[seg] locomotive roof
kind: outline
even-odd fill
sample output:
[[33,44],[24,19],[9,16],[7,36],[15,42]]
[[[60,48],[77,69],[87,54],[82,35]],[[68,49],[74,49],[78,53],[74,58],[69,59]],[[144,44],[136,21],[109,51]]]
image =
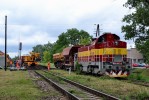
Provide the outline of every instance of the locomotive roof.
[[99,38],[104,37],[111,34],[118,40],[120,40],[120,37],[118,35],[108,32],[106,32],[102,34]]
[[70,51],[76,48],[82,47],[80,46],[82,45],[77,45],[75,46],[68,47],[64,49],[63,50],[62,55],[64,56],[68,56],[70,53]]
[[56,53],[54,54],[52,55],[54,56],[62,54],[60,53]]

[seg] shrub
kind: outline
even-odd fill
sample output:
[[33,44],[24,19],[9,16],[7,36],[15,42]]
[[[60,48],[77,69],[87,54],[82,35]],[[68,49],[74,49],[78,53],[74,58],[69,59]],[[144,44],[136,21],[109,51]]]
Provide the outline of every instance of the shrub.
[[77,63],[79,62],[77,60],[75,66],[76,70],[76,74],[80,74],[81,72],[81,67],[80,69],[81,65],[82,64]]

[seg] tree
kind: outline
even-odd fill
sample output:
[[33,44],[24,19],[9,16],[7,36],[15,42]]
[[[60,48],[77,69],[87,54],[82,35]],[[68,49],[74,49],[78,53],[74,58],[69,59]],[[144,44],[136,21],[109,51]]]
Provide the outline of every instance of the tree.
[[42,45],[36,45],[35,47],[34,45],[32,52],[40,53],[41,58],[43,58],[44,46]]
[[43,55],[44,62],[46,62],[50,61],[50,52],[49,51],[45,51],[44,50]]
[[79,44],[80,45],[87,45],[91,43],[91,37],[87,37],[89,38],[81,38]]
[[136,47],[143,55],[146,60],[146,62],[148,62],[149,64],[149,12],[148,14],[149,10],[149,2],[146,0],[127,0],[127,2],[123,5],[126,7],[130,9],[133,9],[134,10],[131,14],[125,15],[122,21],[126,23],[126,25],[122,26],[122,32],[123,32],[127,33],[125,35],[125,39],[129,40],[130,39],[135,39],[135,43]]
[[64,32],[58,36],[58,39],[55,44],[54,44],[52,49],[53,53],[57,53],[62,52],[63,49],[69,46],[78,45],[80,45],[82,43],[84,45],[90,43],[89,37],[90,39],[91,36],[86,31],[82,30],[79,31],[78,29],[74,28],[70,29],[68,29],[67,32]]
[[16,55],[13,59],[12,57],[12,61],[15,61],[19,59],[18,55],[17,57]]
[[[40,53],[41,58],[43,58],[44,55],[43,54],[44,51],[49,51],[50,53],[53,47],[53,44],[49,42],[46,44],[42,45],[38,45],[34,46],[32,52],[35,52]],[[51,56],[50,57],[51,59]]]
[[45,43],[43,47],[44,51],[50,51],[53,46],[53,44],[49,42],[46,44]]
[[[67,32],[65,32],[61,33],[58,37],[58,40],[54,43],[47,42],[49,43],[42,45],[37,45],[34,47],[33,48],[33,52],[37,52],[41,54],[41,59],[42,57],[44,61],[47,62],[49,60],[52,62],[53,62],[53,54],[57,53],[61,53],[63,50],[65,48],[69,46],[76,45],[85,45],[90,43],[90,39],[91,37],[86,31],[82,30],[79,31],[78,29],[74,28],[70,29],[68,29]],[[46,54],[47,52],[51,52],[47,55]],[[49,56],[49,59],[48,58]]]
[[81,39],[83,39],[91,37],[88,32],[84,31],[85,30],[80,30],[80,31],[75,28],[71,28],[73,29],[68,29],[66,33],[66,36],[68,37],[66,37],[68,41],[69,45],[78,45]]

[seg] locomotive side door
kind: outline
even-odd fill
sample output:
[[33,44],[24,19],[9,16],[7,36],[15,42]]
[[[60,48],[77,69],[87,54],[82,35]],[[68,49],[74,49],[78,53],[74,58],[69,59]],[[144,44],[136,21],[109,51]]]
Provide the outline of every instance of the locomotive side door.
[[78,60],[78,53],[75,53],[74,56],[74,70],[76,69],[75,66],[76,68],[76,63]]

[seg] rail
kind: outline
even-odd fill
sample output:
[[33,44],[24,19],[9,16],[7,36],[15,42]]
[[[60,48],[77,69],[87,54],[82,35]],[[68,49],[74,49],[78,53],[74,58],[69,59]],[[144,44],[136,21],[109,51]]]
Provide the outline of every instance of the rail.
[[71,100],[79,100],[79,98],[65,90],[59,86],[54,82],[50,79],[49,79],[43,75],[41,74],[36,71],[35,72],[35,73],[44,79],[54,87],[58,90],[64,95],[65,95]]
[[112,100],[119,100],[119,98],[115,97],[110,95],[96,90],[88,87],[80,84],[76,82],[74,82],[63,77],[61,77],[57,75],[50,73],[46,71],[43,72],[45,72],[58,77],[67,82],[82,89],[89,92],[90,93],[95,94],[93,95],[104,97],[105,99]]

